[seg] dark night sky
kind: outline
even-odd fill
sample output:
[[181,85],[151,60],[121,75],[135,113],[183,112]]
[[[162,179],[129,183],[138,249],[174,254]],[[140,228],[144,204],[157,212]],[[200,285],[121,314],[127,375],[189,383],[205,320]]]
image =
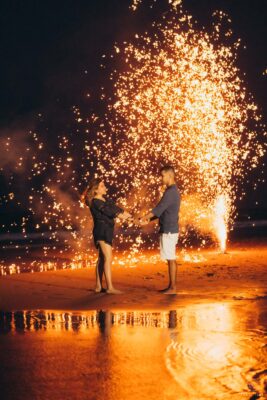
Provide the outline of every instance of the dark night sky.
[[[62,96],[67,97],[72,105],[84,92],[84,69],[90,71],[89,83],[93,83],[98,72],[101,55],[110,49],[114,41],[129,37],[131,33],[148,26],[155,14],[140,6],[140,18],[135,18],[128,8],[130,1],[124,0],[78,0],[50,1],[30,0],[24,1],[2,0],[0,8],[1,50],[1,87],[0,120],[2,124],[10,121],[18,116],[37,110],[51,103]],[[209,25],[211,13],[217,8],[226,11],[232,17],[234,33],[242,38],[247,47],[241,57],[242,69],[248,73],[248,87],[254,93],[258,103],[265,111],[267,102],[267,79],[262,76],[262,72],[267,66],[266,53],[267,21],[267,2],[263,0],[183,0],[184,7],[204,25]],[[158,4],[167,4],[167,0],[158,0]]]
[[[92,91],[104,73],[99,68],[102,53],[109,52],[114,42],[129,39],[133,33],[145,30],[158,13],[158,17],[168,4],[168,0],[158,0],[153,10],[143,6],[135,13],[129,11],[130,0],[59,0],[55,1],[27,0],[2,0],[0,7],[0,69],[0,135],[10,126],[19,125],[22,121],[30,124],[32,116],[38,112],[46,112],[59,105],[68,112],[72,104],[78,104],[87,91]],[[231,16],[234,34],[242,39],[247,48],[241,55],[239,63],[243,71],[247,73],[247,87],[254,95],[256,101],[266,117],[267,93],[267,77],[262,75],[267,66],[266,54],[267,20],[267,0],[183,0],[184,7],[204,26],[210,26],[212,12],[220,8]],[[260,200],[264,202],[265,196]],[[83,73],[87,70],[88,74]]]

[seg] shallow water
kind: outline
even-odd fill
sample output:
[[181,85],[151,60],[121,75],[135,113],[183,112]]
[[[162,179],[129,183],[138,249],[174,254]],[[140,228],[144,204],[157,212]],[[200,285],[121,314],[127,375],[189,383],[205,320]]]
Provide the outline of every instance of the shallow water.
[[192,399],[267,399],[267,300],[248,301],[195,304],[181,307],[176,310],[157,312],[146,311],[126,312],[97,311],[91,312],[32,311],[0,313],[0,374],[1,399],[39,399],[81,399],[133,400],[149,399],[153,400]]

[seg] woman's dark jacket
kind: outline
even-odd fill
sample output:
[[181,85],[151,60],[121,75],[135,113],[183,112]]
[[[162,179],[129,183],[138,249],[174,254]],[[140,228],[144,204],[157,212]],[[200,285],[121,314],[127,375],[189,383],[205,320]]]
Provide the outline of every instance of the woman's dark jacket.
[[94,223],[93,232],[94,243],[97,249],[98,247],[98,241],[101,240],[111,245],[113,240],[114,230],[115,221],[114,220],[118,215],[124,211],[121,207],[117,206],[113,200],[109,199],[104,201],[96,198],[93,198],[90,206],[87,199],[85,203],[89,206],[93,219]]

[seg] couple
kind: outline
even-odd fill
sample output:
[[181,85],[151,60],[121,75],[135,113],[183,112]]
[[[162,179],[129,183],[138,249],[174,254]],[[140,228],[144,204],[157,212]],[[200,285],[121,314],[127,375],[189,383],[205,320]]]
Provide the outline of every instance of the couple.
[[109,294],[118,294],[122,292],[114,288],[112,281],[111,271],[112,255],[112,242],[114,230],[114,219],[118,217],[120,220],[134,222],[142,226],[159,217],[160,253],[162,259],[168,261],[169,279],[169,284],[167,288],[160,291],[166,294],[176,294],[176,277],[177,273],[176,254],[176,245],[178,241],[178,217],[180,206],[180,194],[175,182],[175,173],[172,166],[167,165],[160,169],[162,183],[167,187],[159,202],[152,210],[142,217],[137,219],[132,217],[131,214],[119,207],[110,199],[104,199],[107,189],[103,181],[99,178],[93,179],[81,196],[81,201],[89,207],[94,221],[93,236],[95,245],[99,252],[96,268],[96,292],[104,291],[102,285],[103,273],[106,280],[107,288],[105,292]]

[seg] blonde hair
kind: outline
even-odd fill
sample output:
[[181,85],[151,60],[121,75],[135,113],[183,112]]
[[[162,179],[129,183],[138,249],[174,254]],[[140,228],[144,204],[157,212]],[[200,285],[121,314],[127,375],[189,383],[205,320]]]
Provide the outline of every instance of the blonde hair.
[[86,201],[87,198],[90,206],[91,206],[92,200],[95,195],[95,192],[99,185],[102,180],[101,178],[95,178],[91,180],[88,186],[85,190],[81,196],[81,200],[84,204]]

